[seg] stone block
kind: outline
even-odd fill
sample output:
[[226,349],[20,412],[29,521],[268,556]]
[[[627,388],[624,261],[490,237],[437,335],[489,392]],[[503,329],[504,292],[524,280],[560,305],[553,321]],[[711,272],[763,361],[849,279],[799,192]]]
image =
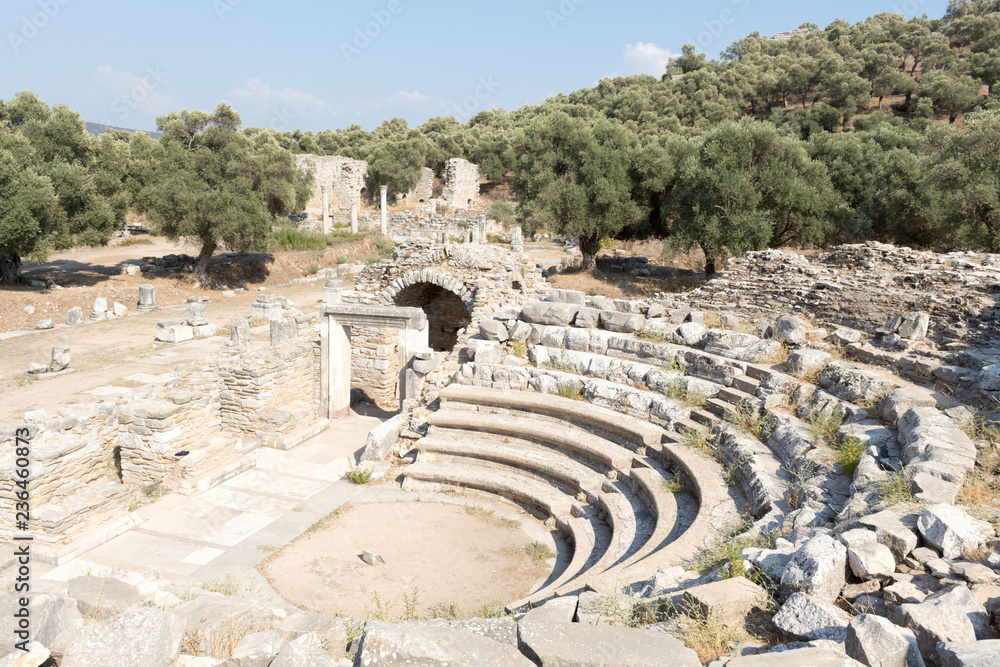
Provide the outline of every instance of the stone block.
[[200,303],[192,303],[188,305],[185,314],[185,319],[187,324],[192,327],[205,325],[209,323],[206,306]]
[[627,665],[661,665],[668,664],[672,667],[701,667],[701,663],[694,652],[672,636],[652,630],[574,623],[520,622],[518,628],[518,644],[521,652],[536,665],[559,665],[574,666],[601,665],[607,667],[623,667]]
[[276,348],[291,345],[296,343],[298,339],[298,330],[297,323],[292,319],[277,318],[270,321],[270,342],[271,346]]
[[216,335],[218,331],[217,325],[213,324],[207,324],[203,325],[192,327],[196,339],[203,339],[212,337]]
[[833,537],[823,534],[806,541],[793,555],[781,578],[781,589],[787,596],[799,592],[803,592],[824,601],[831,602],[837,599],[846,582],[847,548]]
[[118,302],[114,302],[113,307],[113,311],[116,317],[121,318],[127,317],[129,313],[128,308],[124,305]]
[[600,317],[600,326],[606,330],[618,333],[634,333],[640,331],[645,325],[645,317],[640,314],[632,314],[620,312],[602,311]]
[[939,550],[944,558],[953,559],[962,558],[964,550],[977,548],[987,543],[996,533],[987,522],[976,519],[961,509],[950,504],[942,503],[926,508],[922,513],[918,522],[918,529],[921,535],[928,544]]
[[553,289],[550,295],[550,300],[554,303],[563,303],[583,306],[586,302],[586,296],[584,292],[580,291],[571,290]]
[[[532,667],[532,663],[521,654],[516,646],[498,641],[461,626],[422,622],[391,623],[368,620],[365,624],[363,636],[355,664],[388,667],[400,667],[418,665],[429,667],[470,667],[474,665],[489,665],[499,667]],[[301,663],[288,663],[288,667],[300,667]]]
[[800,592],[792,595],[787,599],[773,619],[776,626],[789,633],[806,640],[829,640],[840,642],[845,640],[851,617],[845,612],[830,602]]
[[530,324],[538,324],[546,326],[568,326],[574,319],[580,307],[575,305],[544,302],[539,301],[524,305],[522,318]]
[[50,319],[43,319],[38,321],[35,328],[37,330],[48,330],[54,328],[54,322]]
[[798,317],[791,315],[785,315],[778,318],[773,328],[772,334],[771,338],[783,343],[794,344],[798,344],[804,342],[806,337],[806,328],[804,322]]
[[493,319],[485,319],[480,322],[480,334],[484,339],[493,341],[504,342],[508,340],[509,334],[505,325],[500,321]]
[[58,372],[67,369],[70,364],[70,348],[66,346],[54,346],[52,349],[51,358],[51,362],[48,368],[49,372]]
[[105,621],[83,627],[68,648],[60,664],[64,667],[91,667],[96,664],[108,667],[126,667],[137,665],[148,667],[170,667],[179,656],[186,625],[184,620],[171,613],[152,608],[140,608],[119,615]]
[[847,631],[845,648],[849,656],[867,665],[879,665],[883,667],[923,667],[924,663],[920,655],[915,636],[908,630],[895,625],[885,618],[871,614],[860,614],[850,621]]
[[[158,323],[156,331],[156,339],[160,341],[174,344],[189,341],[194,339],[194,328],[183,324],[172,324],[164,326],[162,323]],[[166,322],[177,322],[177,320],[169,320]]]
[[894,423],[913,407],[936,407],[937,401],[928,390],[918,387],[906,387],[891,391],[879,406],[879,414],[887,422]]
[[753,607],[766,605],[768,597],[766,590],[743,577],[736,577],[697,586],[685,590],[685,601],[701,611],[709,621],[720,622],[725,628],[742,628],[747,614]]
[[82,323],[83,321],[82,309],[79,307],[75,307],[70,309],[67,313],[66,320],[66,325],[77,325]]

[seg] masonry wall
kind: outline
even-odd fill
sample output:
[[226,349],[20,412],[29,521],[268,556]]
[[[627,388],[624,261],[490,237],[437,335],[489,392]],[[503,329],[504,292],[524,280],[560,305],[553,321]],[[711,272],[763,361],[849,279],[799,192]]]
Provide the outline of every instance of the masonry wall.
[[460,209],[470,209],[478,205],[480,184],[478,166],[461,158],[454,158],[447,161],[445,166],[444,187],[441,198],[448,201],[451,206]]
[[306,205],[305,210],[311,220],[322,220],[322,186],[328,186],[329,211],[331,215],[349,215],[352,204],[367,198],[367,162],[339,156],[300,155],[296,157],[297,166],[304,170],[312,168],[314,175],[312,194]]
[[351,388],[362,392],[379,407],[385,409],[398,409],[398,381],[399,367],[398,354],[399,330],[362,327],[352,327],[351,338],[352,365],[351,372]]

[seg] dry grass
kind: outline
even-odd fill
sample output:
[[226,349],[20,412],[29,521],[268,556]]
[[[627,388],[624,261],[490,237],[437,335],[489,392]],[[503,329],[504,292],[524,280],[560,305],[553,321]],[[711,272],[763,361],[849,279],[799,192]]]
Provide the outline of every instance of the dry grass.
[[465,505],[465,510],[467,514],[487,523],[491,525],[504,528],[519,529],[521,526],[521,522],[516,520],[496,516],[494,510],[488,510],[480,506],[472,505]]
[[705,282],[703,276],[684,270],[678,270],[676,274],[667,278],[647,277],[640,277],[627,274],[606,274],[601,278],[577,268],[563,271],[548,278],[554,288],[581,291],[589,295],[596,295],[620,299],[637,299],[648,298],[659,292],[684,293],[696,288]]
[[791,351],[789,347],[785,345],[782,345],[779,351],[769,359],[765,360],[765,363],[777,366],[785,364],[790,356]]
[[730,653],[737,645],[750,639],[750,635],[744,627],[726,627],[720,619],[707,618],[701,610],[691,606],[678,619],[682,640],[687,647],[694,650],[702,664],[709,664]]
[[196,656],[202,655],[220,659],[228,659],[242,639],[250,634],[266,631],[272,629],[272,623],[253,619],[242,616],[229,617],[220,625],[213,630],[209,629],[204,619],[186,632],[183,641],[182,649],[185,653]]
[[975,468],[966,476],[957,498],[957,503],[966,507],[976,516],[981,519],[990,522],[996,528],[1000,529],[1000,446],[993,444],[989,444],[980,450]]

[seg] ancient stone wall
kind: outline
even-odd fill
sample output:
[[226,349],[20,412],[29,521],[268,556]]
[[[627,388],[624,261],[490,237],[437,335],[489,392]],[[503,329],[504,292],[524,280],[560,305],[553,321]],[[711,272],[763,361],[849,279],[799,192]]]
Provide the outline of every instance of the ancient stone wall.
[[322,216],[322,187],[326,186],[328,190],[329,214],[334,215],[348,215],[348,223],[350,209],[355,202],[361,202],[369,197],[367,190],[367,162],[339,156],[300,155],[296,157],[297,166],[304,170],[312,168],[314,177],[312,195],[306,204],[305,211],[311,220],[320,220]]
[[351,381],[352,390],[359,390],[380,408],[393,410],[398,408],[397,391],[399,372],[398,350],[399,330],[364,327],[352,327],[350,340],[352,356]]
[[421,176],[417,184],[412,191],[400,197],[399,200],[408,204],[415,203],[424,203],[433,198],[435,174],[430,168],[424,167],[421,171]]
[[480,184],[478,166],[460,158],[454,158],[447,161],[445,167],[444,188],[441,198],[445,200],[455,209],[473,209],[478,205]]

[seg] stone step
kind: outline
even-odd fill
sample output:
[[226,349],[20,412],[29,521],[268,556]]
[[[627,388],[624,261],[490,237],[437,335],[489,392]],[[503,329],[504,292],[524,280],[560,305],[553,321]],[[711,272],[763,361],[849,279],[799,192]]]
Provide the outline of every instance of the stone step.
[[[477,412],[455,411],[442,409],[428,416],[431,435],[435,426],[519,437],[542,442],[555,448],[571,450],[610,469],[628,471],[636,455],[620,446],[569,424],[549,424],[530,419],[531,416],[517,417],[483,414]],[[535,393],[536,400],[546,400],[541,398]]]
[[744,401],[755,397],[747,393],[738,389],[730,388],[724,388],[719,394],[717,398],[731,406],[739,406]]
[[666,488],[664,476],[657,470],[652,468],[634,468],[630,473],[646,502],[651,506],[656,517],[656,524],[653,532],[640,549],[631,556],[623,565],[627,566],[642,559],[662,546],[673,531],[678,519],[677,501],[673,493]]
[[587,564],[597,547],[593,520],[586,518],[562,518],[557,521],[557,526],[564,535],[573,542],[573,554],[570,562],[556,580],[520,600],[510,603],[505,607],[509,613],[520,613],[526,611],[532,606],[555,595],[558,589],[566,586],[571,582],[585,574],[588,569]]
[[408,482],[414,481],[428,483],[462,486],[491,493],[532,505],[555,519],[564,516],[571,517],[576,503],[575,499],[554,489],[551,485],[524,476],[469,464],[458,464],[447,462],[419,461],[403,469],[404,489],[408,488]]
[[662,438],[662,443],[677,444],[683,442],[683,436],[675,431],[664,431]]
[[580,577],[557,589],[556,594],[565,595],[586,585],[587,580],[592,577],[597,577],[623,562],[633,547],[636,533],[636,521],[631,505],[622,493],[602,493],[598,499],[602,510],[601,514],[611,528],[611,540],[607,549],[598,561],[594,564]]
[[659,442],[661,428],[642,419],[628,416],[614,410],[563,397],[547,396],[540,401],[537,393],[524,391],[507,391],[461,385],[451,385],[442,389],[440,393],[443,408],[451,401],[523,411],[527,413],[543,414],[580,424],[592,425],[635,443],[637,447],[652,446]]
[[271,448],[286,451],[291,449],[325,431],[330,427],[330,419],[323,418],[299,427],[290,433],[282,435],[280,434],[263,434],[263,446]]
[[770,367],[758,364],[747,364],[745,374],[751,378],[761,382],[769,378],[774,372]]
[[710,428],[713,427],[721,421],[721,419],[711,412],[704,409],[691,411],[691,419],[696,422],[704,425]]
[[683,441],[683,435],[690,432],[700,432],[705,430],[705,425],[702,424],[691,419],[683,419],[675,423],[675,430],[682,436],[681,441]]
[[717,398],[713,398],[706,401],[706,410],[721,419],[724,419],[727,413],[732,411],[734,408],[733,404]]
[[733,388],[755,397],[758,389],[760,385],[760,381],[754,379],[748,376],[737,376],[733,382]]
[[506,444],[499,440],[468,432],[468,438],[459,433],[452,435],[432,435],[419,440],[413,447],[422,454],[440,454],[489,461],[533,471],[565,482],[582,491],[593,494],[599,492],[607,478],[584,465],[557,452],[540,448],[531,448],[514,444]]

